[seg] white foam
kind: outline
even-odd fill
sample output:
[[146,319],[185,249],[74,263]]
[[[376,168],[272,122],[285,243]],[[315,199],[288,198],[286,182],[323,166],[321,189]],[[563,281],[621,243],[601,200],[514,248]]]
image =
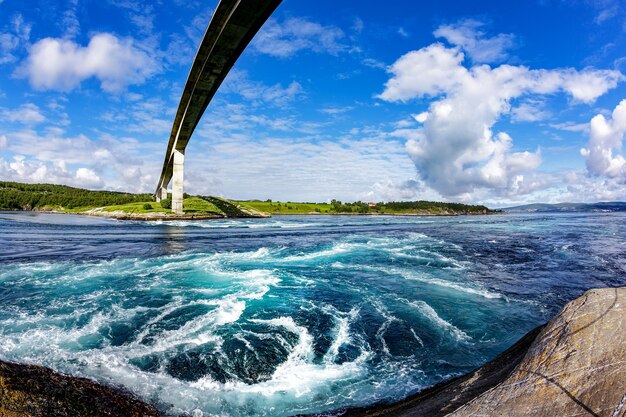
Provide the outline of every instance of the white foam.
[[476,288],[449,281],[436,278],[424,277],[419,275],[408,273],[403,273],[403,277],[410,280],[414,280],[436,285],[453,289],[458,291],[481,296],[485,298],[494,299],[501,298],[505,298],[503,295],[480,288]]
[[337,256],[335,255],[347,253],[353,250],[357,245],[345,242],[341,242],[333,245],[330,249],[321,250],[314,252],[296,255],[288,256],[281,259],[281,261],[288,262],[295,262],[311,260],[319,258]]
[[292,317],[280,317],[271,319],[251,319],[252,322],[283,328],[294,334],[298,335],[298,343],[292,347],[286,361],[279,365],[274,372],[270,380],[254,384],[247,384],[239,382],[222,384],[218,384],[210,378],[203,378],[191,385],[203,389],[220,390],[234,390],[240,393],[257,393],[267,397],[282,394],[289,393],[296,398],[309,394],[330,381],[335,382],[342,379],[355,377],[364,371],[364,362],[370,354],[364,351],[354,362],[346,362],[340,365],[331,363],[316,364],[312,362],[314,357],[313,338],[305,327],[297,325]]
[[385,334],[391,324],[396,321],[402,321],[390,313],[387,308],[378,300],[373,300],[372,304],[385,320],[381,326],[378,330],[376,334],[377,339],[379,340],[382,346],[384,354],[391,355],[389,350],[385,338]]
[[466,342],[472,338],[463,331],[457,327],[440,317],[436,311],[428,304],[423,301],[419,300],[410,302],[408,303],[416,308],[427,318],[436,325],[448,332],[459,342]]
[[421,338],[418,336],[413,328],[410,328],[410,330],[416,341],[417,341],[423,348],[424,344]]
[[192,228],[219,229],[231,228],[235,229],[240,228],[260,229],[283,228],[301,228],[325,226],[325,224],[317,222],[303,222],[299,219],[289,220],[263,219],[210,219],[206,220],[186,221],[170,221],[164,222],[160,221],[148,222],[144,224],[155,226],[183,227]]
[[[458,291],[480,296],[485,298],[494,299],[502,298],[508,302],[508,298],[502,294],[494,292],[478,287],[466,285],[456,282],[428,276],[424,274],[417,273],[403,268],[386,267],[382,267],[363,265],[359,265],[355,268],[380,272],[386,274],[395,275],[399,275],[405,279],[423,282],[426,283],[448,288]],[[343,264],[342,263],[341,268],[347,268],[349,267]]]
[[331,363],[335,361],[342,346],[351,342],[351,338],[349,330],[350,324],[357,317],[359,309],[355,307],[347,314],[343,316],[339,316],[335,315],[334,317],[336,324],[334,331],[334,338],[332,343],[324,357],[324,362]]

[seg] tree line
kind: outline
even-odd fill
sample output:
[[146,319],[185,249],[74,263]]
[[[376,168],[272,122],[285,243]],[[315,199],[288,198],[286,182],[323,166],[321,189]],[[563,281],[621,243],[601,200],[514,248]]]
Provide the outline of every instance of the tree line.
[[443,209],[450,212],[459,213],[477,213],[490,212],[492,211],[483,205],[468,205],[460,203],[436,202],[419,200],[421,201],[411,201],[389,202],[382,205],[381,207],[394,211],[419,210],[430,210]]
[[66,209],[81,207],[97,207],[126,204],[135,202],[150,201],[153,197],[149,194],[134,194],[109,191],[95,191],[76,188],[62,185],[44,184],[28,184],[12,182],[0,182],[0,210],[30,210],[48,207],[62,207]]
[[343,203],[338,200],[331,200],[331,211],[338,213],[364,213],[377,212],[381,213],[388,212],[392,213],[403,212],[436,212],[443,211],[456,214],[467,213],[489,213],[494,212],[483,205],[468,205],[460,203],[435,202],[431,201],[402,201],[396,202],[378,203],[372,206],[368,203],[359,201],[348,203]]

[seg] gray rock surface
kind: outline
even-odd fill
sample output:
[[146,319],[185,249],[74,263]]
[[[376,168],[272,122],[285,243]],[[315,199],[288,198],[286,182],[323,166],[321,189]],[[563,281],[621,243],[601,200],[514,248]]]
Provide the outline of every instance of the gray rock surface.
[[591,416],[622,417],[626,415],[626,287],[588,290],[584,295],[569,303],[539,334],[521,362],[505,381],[474,399],[449,415],[456,417],[481,416]]

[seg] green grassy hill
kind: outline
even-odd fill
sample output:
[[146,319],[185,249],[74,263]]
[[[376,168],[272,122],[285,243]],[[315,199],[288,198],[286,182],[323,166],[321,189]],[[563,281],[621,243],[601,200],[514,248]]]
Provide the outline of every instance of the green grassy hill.
[[315,213],[324,214],[333,214],[332,207],[330,204],[322,203],[305,203],[283,202],[259,201],[242,201],[240,202],[257,210],[272,214],[317,214]]
[[[141,214],[172,214],[171,209],[153,201],[151,194],[135,194],[106,191],[92,191],[60,185],[44,184],[26,184],[11,182],[0,182],[0,210],[27,210],[52,211],[70,213],[82,213],[97,209],[99,212],[112,213]],[[211,215],[227,217],[252,217],[263,215],[252,208],[228,200],[215,197],[186,196],[183,203],[185,214],[194,214]]]
[[109,191],[93,191],[61,185],[43,184],[27,184],[12,182],[0,182],[0,210],[22,210],[63,208],[69,210],[82,207],[97,207],[151,201],[153,196],[147,194],[134,194]]
[[468,205],[457,203],[434,202],[426,201],[400,202],[377,203],[372,206],[363,202],[344,203],[334,200],[329,203],[308,203],[261,201],[252,200],[240,202],[257,210],[273,214],[367,214],[442,215],[477,214],[487,214],[496,212],[482,205]]

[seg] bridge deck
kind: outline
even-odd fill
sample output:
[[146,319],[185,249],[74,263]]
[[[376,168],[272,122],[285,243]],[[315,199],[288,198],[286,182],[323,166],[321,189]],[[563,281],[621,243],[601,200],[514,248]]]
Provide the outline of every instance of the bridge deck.
[[166,188],[173,176],[175,154],[180,161],[189,140],[211,100],[231,68],[257,32],[281,2],[283,0],[221,0],[216,9],[196,55],[186,83],[174,121],[155,197],[160,198],[162,189]]

